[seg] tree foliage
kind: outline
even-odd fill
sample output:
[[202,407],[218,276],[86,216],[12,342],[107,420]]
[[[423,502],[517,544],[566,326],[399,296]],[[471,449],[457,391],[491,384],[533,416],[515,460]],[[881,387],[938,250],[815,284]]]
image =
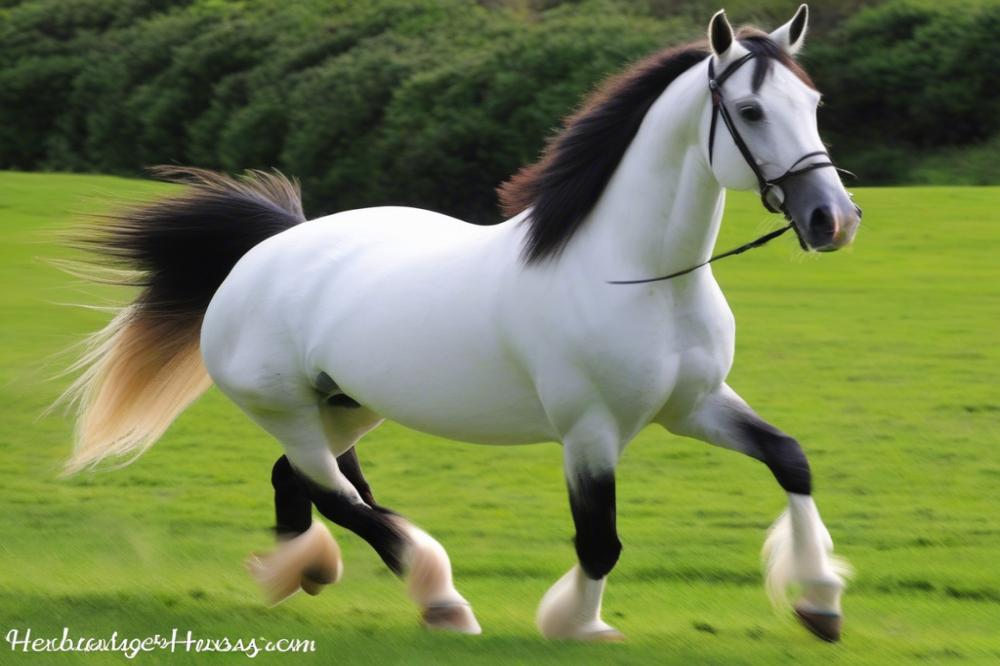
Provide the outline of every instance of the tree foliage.
[[896,0],[855,14],[825,39],[810,48],[806,60],[828,100],[821,114],[821,123],[837,140],[836,153],[857,158],[861,174],[873,180],[896,182],[907,179],[915,154],[953,146],[975,146],[1000,132],[1000,44],[995,37],[1000,27],[1000,2],[968,1]]
[[[494,187],[522,164],[532,160],[559,122],[600,79],[656,48],[701,37],[710,11],[698,0],[499,0],[475,4],[462,0],[303,0],[292,3],[210,0],[4,0],[0,12],[0,168],[136,173],[151,163],[178,163],[230,170],[277,167],[303,180],[311,214],[384,203],[419,205],[483,222],[496,220]],[[1000,26],[1000,0],[960,0],[954,4],[916,0],[819,0],[812,3],[816,22],[805,60],[828,101],[820,120],[841,162],[858,162],[869,181],[905,178],[914,152],[974,145],[1000,132],[999,42],[992,38]],[[791,15],[795,4],[777,0],[735,1],[730,15],[773,25]]]

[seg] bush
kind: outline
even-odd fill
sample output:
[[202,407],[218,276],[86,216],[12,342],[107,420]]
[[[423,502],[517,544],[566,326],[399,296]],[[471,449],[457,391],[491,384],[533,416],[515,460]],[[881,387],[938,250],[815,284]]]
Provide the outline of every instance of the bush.
[[[654,49],[701,36],[709,14],[700,0],[492,0],[475,4],[464,0],[302,0],[285,4],[215,0],[31,0],[0,2],[0,168],[69,170],[136,173],[149,163],[172,162],[229,170],[276,167],[302,179],[310,214],[384,203],[419,205],[485,223],[497,219],[494,188],[518,167],[536,158],[544,139],[597,81]],[[963,150],[1000,133],[1000,81],[993,63],[1000,62],[1000,0],[960,0],[948,4],[926,0],[814,0],[813,34],[804,60],[827,97],[820,124],[839,160],[858,171],[865,182],[897,182],[952,168],[977,172],[990,160],[947,157],[988,153],[989,148],[967,153]],[[734,0],[733,17],[774,25],[787,19],[790,7],[784,0]],[[913,168],[921,155],[944,155],[918,174]]]
[[79,146],[86,130],[85,109],[67,105],[74,82],[96,53],[101,52],[108,36],[145,17],[161,12],[169,5],[182,7],[185,3],[171,3],[166,0],[80,0],[68,3],[57,0],[30,0],[0,11],[0,116],[0,166],[8,168],[85,168],[90,163],[79,155]]
[[[1000,77],[994,63],[1000,62],[1000,44],[994,38],[1000,28],[1000,3],[995,0],[942,3],[928,0],[896,0],[854,15],[828,39],[811,48],[805,60],[827,98],[820,122],[831,131],[838,154],[865,153],[870,145],[884,145],[888,139],[898,150],[913,153],[937,147],[974,144],[1000,131]],[[900,173],[889,172],[878,175],[887,182],[900,181]]]
[[494,188],[521,165],[533,161],[540,152],[544,138],[556,129],[560,119],[578,103],[582,95],[609,74],[655,49],[679,40],[691,32],[689,24],[678,22],[654,22],[629,16],[575,15],[565,12],[552,14],[541,21],[492,41],[488,46],[413,75],[398,89],[387,109],[384,125],[375,145],[379,191],[398,203],[409,204],[432,201],[441,209],[466,219],[488,222],[497,220]]

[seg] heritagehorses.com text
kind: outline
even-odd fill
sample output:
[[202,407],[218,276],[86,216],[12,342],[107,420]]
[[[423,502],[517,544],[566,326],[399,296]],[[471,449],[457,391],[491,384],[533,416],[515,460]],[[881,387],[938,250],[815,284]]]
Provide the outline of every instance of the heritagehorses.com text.
[[280,639],[272,640],[262,637],[243,638],[219,637],[197,637],[193,631],[172,628],[168,634],[156,634],[144,637],[122,637],[116,631],[105,637],[83,636],[72,635],[68,627],[63,627],[61,636],[35,636],[29,627],[24,630],[10,629],[4,637],[12,652],[35,653],[79,652],[118,652],[130,660],[143,653],[166,651],[172,653],[241,653],[252,659],[263,653],[292,653],[315,652],[315,641],[302,639]]

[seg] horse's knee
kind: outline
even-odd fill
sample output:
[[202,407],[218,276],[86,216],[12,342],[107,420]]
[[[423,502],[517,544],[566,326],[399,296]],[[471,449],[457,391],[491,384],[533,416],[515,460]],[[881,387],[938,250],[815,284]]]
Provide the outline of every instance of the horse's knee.
[[771,441],[763,450],[764,459],[778,482],[787,492],[805,495],[811,494],[811,473],[808,461],[800,445],[794,438],[786,436],[780,439]]
[[759,456],[769,468],[782,488],[788,492],[806,495],[811,494],[811,472],[806,456],[797,440],[767,423],[760,420],[752,420],[743,425],[744,431],[753,444]]

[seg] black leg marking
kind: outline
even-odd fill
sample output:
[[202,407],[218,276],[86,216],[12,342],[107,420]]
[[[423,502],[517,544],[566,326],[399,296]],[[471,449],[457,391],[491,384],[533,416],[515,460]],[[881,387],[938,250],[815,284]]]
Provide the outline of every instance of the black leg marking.
[[605,577],[614,567],[619,557],[622,547],[616,531],[615,481],[613,473],[595,477],[579,475],[570,486],[570,505],[576,529],[575,544],[578,557],[581,566],[588,577],[595,580]]
[[362,472],[356,450],[353,446],[350,450],[337,457],[337,463],[340,470],[356,489],[364,501],[373,508],[382,509],[375,502],[371,489]]
[[287,537],[296,536],[308,530],[312,521],[312,504],[307,490],[291,466],[286,456],[281,456],[273,466],[271,480],[274,491],[274,496],[276,520],[275,531],[279,537]]
[[338,525],[356,533],[371,545],[390,569],[400,577],[405,573],[402,559],[409,541],[405,534],[400,530],[396,522],[395,514],[380,507],[376,508],[352,500],[340,493],[323,488],[302,475],[298,474],[300,479],[308,490],[309,496],[321,514]]
[[751,454],[765,462],[783,489],[791,493],[810,495],[812,490],[810,466],[807,459],[798,441],[752,414],[750,414],[738,425],[752,446]]

